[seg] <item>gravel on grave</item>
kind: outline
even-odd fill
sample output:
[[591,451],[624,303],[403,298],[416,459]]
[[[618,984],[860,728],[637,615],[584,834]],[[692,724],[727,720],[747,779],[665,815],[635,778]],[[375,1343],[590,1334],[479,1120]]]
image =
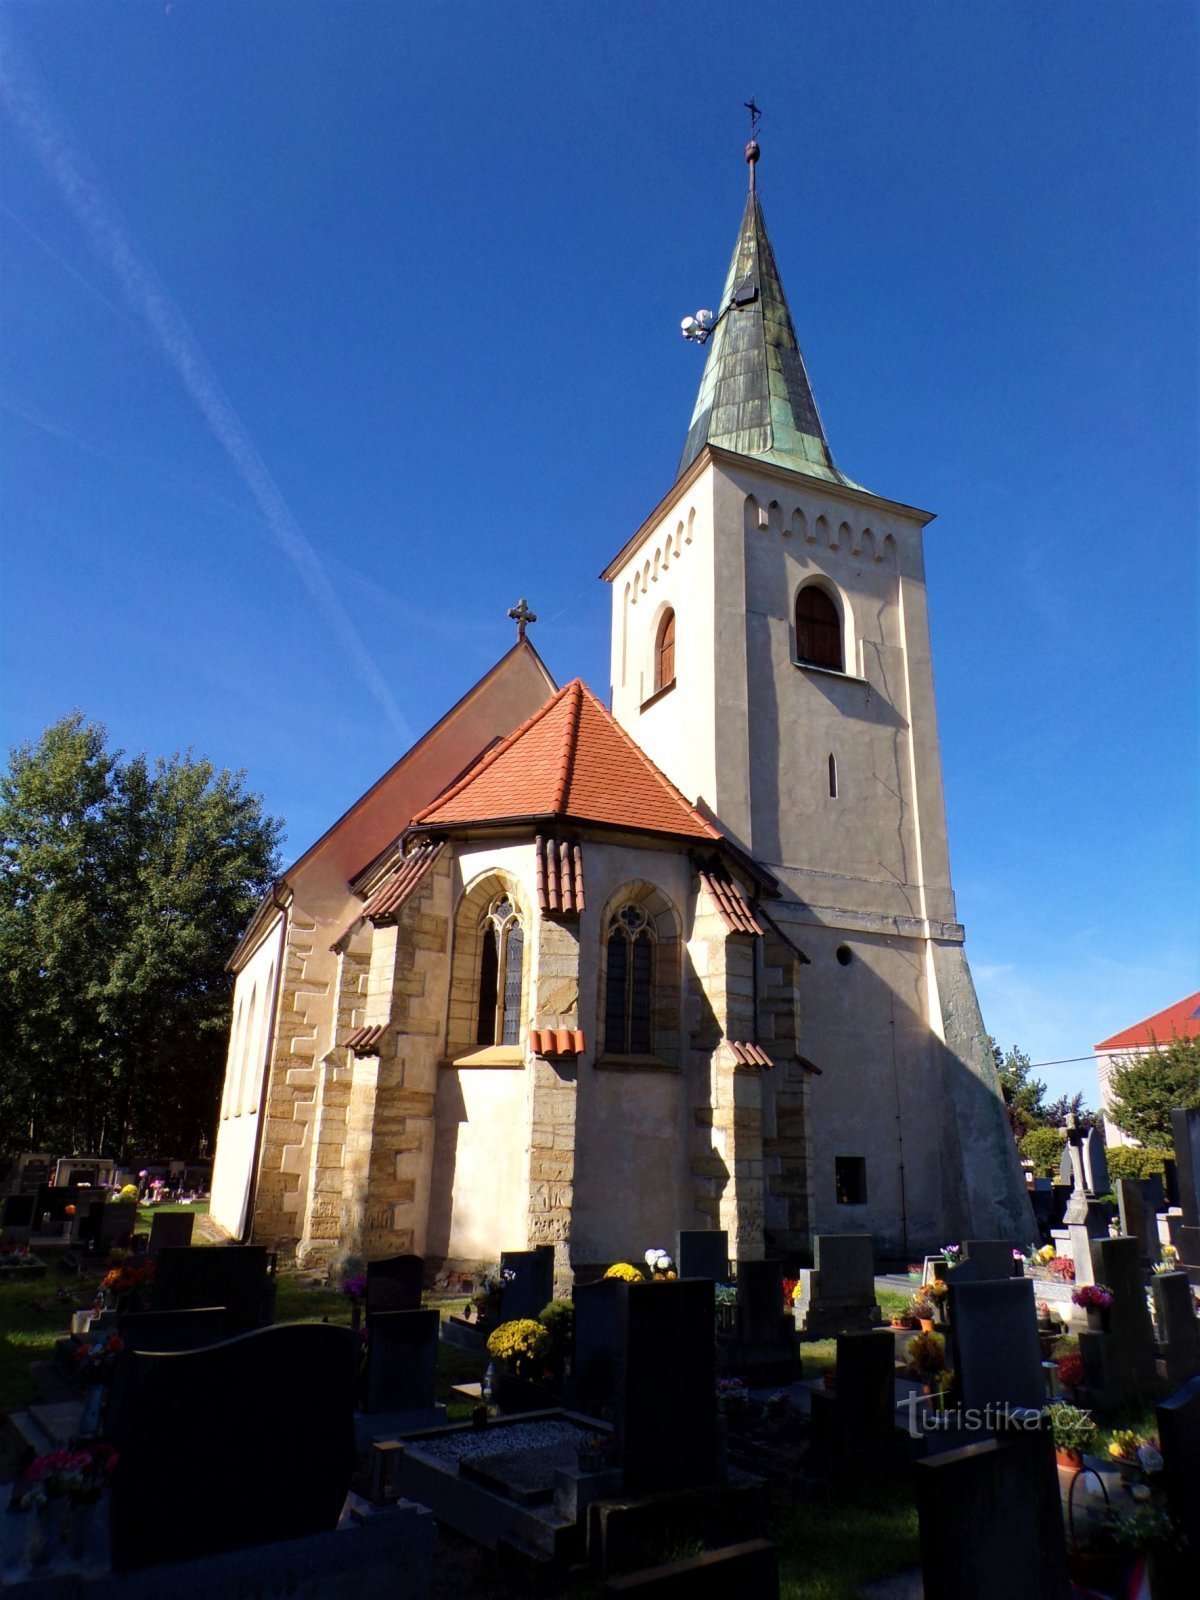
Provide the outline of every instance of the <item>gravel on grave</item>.
[[449,1462],[523,1450],[535,1450],[582,1441],[586,1431],[576,1424],[559,1420],[492,1425],[478,1430],[469,1430],[439,1438],[413,1439],[408,1446],[424,1455]]

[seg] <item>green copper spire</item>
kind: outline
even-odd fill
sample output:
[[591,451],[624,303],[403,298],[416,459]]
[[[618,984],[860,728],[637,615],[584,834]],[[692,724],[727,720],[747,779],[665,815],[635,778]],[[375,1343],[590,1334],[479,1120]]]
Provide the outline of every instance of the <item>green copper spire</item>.
[[681,477],[707,444],[854,487],[834,465],[791,320],[754,183],[758,146],[753,140],[747,148],[751,186],[708,350],[707,361],[677,475]]

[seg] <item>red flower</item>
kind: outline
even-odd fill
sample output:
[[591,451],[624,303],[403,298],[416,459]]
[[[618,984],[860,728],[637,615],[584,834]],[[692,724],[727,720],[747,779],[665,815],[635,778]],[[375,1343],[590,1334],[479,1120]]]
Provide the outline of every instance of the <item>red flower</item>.
[[1059,1381],[1064,1388],[1076,1388],[1082,1385],[1084,1378],[1083,1364],[1081,1355],[1075,1351],[1071,1351],[1059,1358],[1057,1362],[1057,1372]]

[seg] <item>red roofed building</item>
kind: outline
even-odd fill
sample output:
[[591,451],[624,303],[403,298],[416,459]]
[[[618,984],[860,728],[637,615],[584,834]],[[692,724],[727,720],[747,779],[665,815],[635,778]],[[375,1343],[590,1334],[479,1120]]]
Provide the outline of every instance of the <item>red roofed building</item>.
[[751,185],[718,312],[688,321],[687,336],[707,354],[675,484],[604,570],[612,607],[611,710],[577,678],[558,690],[524,633],[535,618],[521,601],[515,647],[289,870],[260,908],[230,963],[237,979],[210,1215],[233,1235],[291,1250],[313,1267],[413,1251],[439,1266],[473,1268],[507,1250],[552,1245],[560,1294],[576,1272],[672,1245],[680,1229],[725,1229],[730,1257],[808,1262],[817,1234],[870,1233],[880,1255],[912,1259],[949,1237],[1030,1239],[1035,1229],[966,958],[951,884],[926,605],[923,535],[931,514],[864,489],[833,464],[753,182],[759,147],[750,144]]
[[1131,1059],[1148,1055],[1177,1038],[1200,1038],[1200,992],[1197,992],[1094,1045],[1107,1145],[1125,1145],[1135,1143],[1115,1122],[1111,1109],[1112,1076],[1115,1069]]

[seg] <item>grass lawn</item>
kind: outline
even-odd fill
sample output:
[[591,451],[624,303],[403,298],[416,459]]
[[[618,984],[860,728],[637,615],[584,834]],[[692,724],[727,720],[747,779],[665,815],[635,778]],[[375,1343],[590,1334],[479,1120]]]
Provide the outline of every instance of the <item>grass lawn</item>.
[[[207,1215],[209,1204],[207,1200],[186,1203],[164,1202],[151,1206],[139,1205],[134,1228],[136,1234],[150,1234],[153,1215],[161,1213],[172,1213],[191,1212],[197,1215]],[[198,1229],[193,1232],[193,1243],[198,1246],[211,1244],[213,1242]]]
[[851,1600],[862,1583],[917,1565],[919,1558],[917,1515],[910,1486],[904,1479],[880,1484],[858,1483],[841,1488],[836,1496],[819,1494],[810,1500],[777,1504],[768,1533],[780,1546],[780,1600]]

